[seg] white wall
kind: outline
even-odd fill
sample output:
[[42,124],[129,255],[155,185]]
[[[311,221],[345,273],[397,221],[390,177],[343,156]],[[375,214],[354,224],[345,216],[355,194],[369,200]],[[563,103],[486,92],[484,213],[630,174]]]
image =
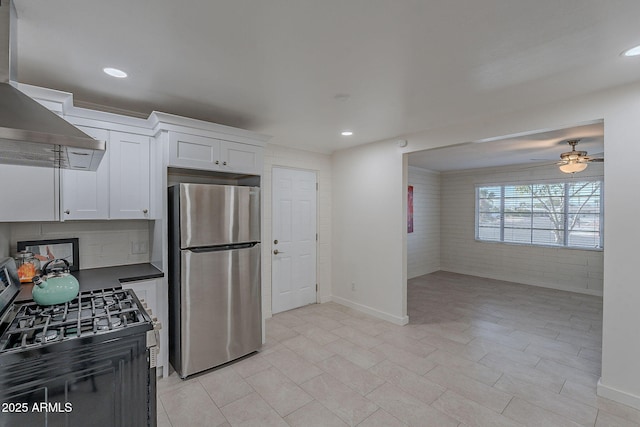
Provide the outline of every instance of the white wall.
[[[539,182],[550,180],[567,179],[568,175],[564,174],[558,170],[557,166],[547,166],[523,169],[517,165],[497,168],[491,168],[446,172],[441,174],[442,210],[442,240],[441,248],[442,270],[471,275],[597,295],[602,295],[603,276],[603,251],[544,247],[475,241],[475,186],[479,184],[509,184]],[[574,179],[593,178],[602,178],[604,166],[600,163],[593,163],[585,171],[575,175]]]
[[[640,182],[640,170],[635,163],[640,156],[640,83],[576,97],[566,101],[492,117],[484,117],[474,121],[406,136],[410,144],[402,151],[408,152],[513,134],[563,128],[603,119],[606,158],[605,173],[605,230],[603,344],[603,361],[601,382],[598,388],[600,394],[640,409],[640,341],[637,330],[640,320],[640,288],[637,269],[640,228],[629,227],[629,214],[640,211],[640,197],[628,197],[629,183]],[[369,144],[333,153],[334,199],[333,292],[351,306],[361,305],[397,318],[406,317],[406,232],[404,228],[406,171],[402,169],[407,160],[393,151],[396,147],[392,142]],[[366,292],[350,292],[352,271],[366,288]]]
[[[71,238],[79,238],[79,261],[81,269],[86,269],[127,264],[144,263],[149,262],[149,226],[148,221],[84,221],[11,223],[10,249],[12,256],[16,251],[17,241]],[[133,242],[142,242],[147,244],[147,251],[143,254],[132,254],[132,246]]]
[[6,257],[11,255],[10,250],[10,239],[11,231],[10,224],[4,223],[0,223],[0,257]]
[[406,179],[403,168],[403,154],[394,142],[370,144],[333,153],[333,281],[333,300],[399,324],[406,324],[406,285],[406,260]]
[[414,233],[407,233],[407,275],[408,279],[440,270],[440,246],[441,242],[440,223],[441,219],[440,212],[440,173],[416,167],[408,167],[408,185],[413,185],[414,221]]
[[263,231],[262,274],[263,316],[267,318],[272,316],[272,278],[271,274],[272,250],[272,172],[272,167],[284,167],[316,171],[319,186],[317,203],[318,209],[317,225],[318,229],[318,261],[317,266],[318,296],[321,303],[331,300],[331,274],[332,266],[331,255],[332,235],[331,231],[332,195],[332,171],[331,160],[329,155],[294,149],[267,143],[264,155],[264,168],[261,185],[263,205],[262,218],[262,227]]

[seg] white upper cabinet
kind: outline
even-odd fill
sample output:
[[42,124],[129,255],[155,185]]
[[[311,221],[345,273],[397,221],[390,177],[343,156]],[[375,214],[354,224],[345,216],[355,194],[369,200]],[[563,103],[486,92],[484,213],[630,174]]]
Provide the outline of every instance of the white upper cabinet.
[[236,142],[176,132],[169,132],[169,166],[196,169],[260,175],[262,171],[262,147]]
[[[93,220],[122,219],[157,219],[165,216],[162,208],[166,190],[166,168],[171,167],[212,171],[233,174],[262,175],[264,147],[269,137],[250,131],[155,111],[145,119],[74,107],[72,94],[20,84],[19,89],[93,137],[107,142],[107,150],[96,172],[0,164],[0,179],[4,184],[0,190],[0,222],[22,221]],[[81,162],[85,156],[78,150],[77,161]]]
[[0,211],[0,222],[35,221],[58,221],[58,169],[41,167],[4,164],[0,164]]
[[263,163],[262,148],[255,146],[227,141],[221,141],[221,148],[222,170],[231,172],[253,174],[258,175],[262,174]]
[[141,135],[83,126],[78,126],[81,130],[93,137],[107,142],[107,150],[96,172],[69,170],[62,170],[61,185],[62,191],[61,216],[63,220],[102,219],[149,219],[149,137]]
[[211,170],[219,170],[221,162],[220,155],[220,140],[175,132],[169,132],[169,166]]
[[109,161],[110,182],[109,201],[109,218],[114,219],[150,219],[150,170],[150,145],[149,137],[142,135],[111,131],[109,145],[111,151]]
[[61,220],[92,219],[109,219],[109,163],[110,147],[108,130],[88,127],[78,126],[79,129],[96,139],[107,142],[107,150],[96,172],[65,169],[61,170],[61,203]]

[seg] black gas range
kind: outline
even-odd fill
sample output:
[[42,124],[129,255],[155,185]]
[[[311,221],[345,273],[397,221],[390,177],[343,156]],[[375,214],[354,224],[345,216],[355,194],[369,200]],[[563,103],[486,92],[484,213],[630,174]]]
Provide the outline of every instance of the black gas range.
[[70,302],[48,306],[40,306],[33,302],[13,303],[8,295],[17,294],[14,279],[13,263],[10,258],[0,262],[0,418],[0,426],[156,426],[156,378],[157,336],[151,319],[132,290],[113,288],[83,292]]

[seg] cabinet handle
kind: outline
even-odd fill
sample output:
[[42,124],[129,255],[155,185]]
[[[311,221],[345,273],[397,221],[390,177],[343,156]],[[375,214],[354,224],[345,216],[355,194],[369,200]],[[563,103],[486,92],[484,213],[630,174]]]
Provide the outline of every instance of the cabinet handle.
[[68,215],[70,214],[70,210],[68,209],[67,209],[63,212]]
[[145,214],[148,213],[148,209],[143,209],[143,213]]

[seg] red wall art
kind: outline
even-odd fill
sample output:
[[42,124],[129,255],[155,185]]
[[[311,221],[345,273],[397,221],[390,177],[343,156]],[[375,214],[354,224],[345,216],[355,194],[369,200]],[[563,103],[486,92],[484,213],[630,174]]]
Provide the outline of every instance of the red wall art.
[[412,233],[413,231],[413,186],[408,186],[408,196],[407,217],[407,233]]

